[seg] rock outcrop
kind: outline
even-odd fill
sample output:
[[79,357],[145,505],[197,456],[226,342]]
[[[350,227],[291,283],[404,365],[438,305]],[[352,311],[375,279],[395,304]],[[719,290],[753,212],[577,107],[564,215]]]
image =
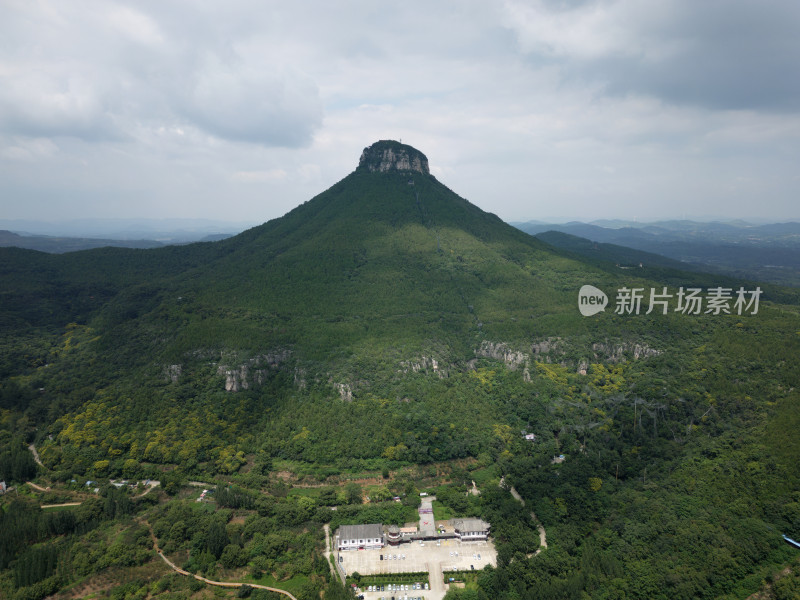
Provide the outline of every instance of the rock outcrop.
[[[501,361],[511,370],[522,368],[524,381],[530,381],[530,367],[531,361],[542,363],[556,363],[566,366],[572,365],[580,375],[586,375],[591,363],[616,363],[644,359],[661,354],[659,350],[653,348],[642,342],[624,341],[609,341],[593,343],[590,348],[576,346],[561,338],[553,337],[532,342],[530,354],[514,349],[507,343],[484,340],[475,352],[477,358],[488,358]],[[475,368],[476,358],[467,363],[468,368]],[[583,352],[587,354],[576,360],[575,355]],[[573,357],[570,361],[567,352],[571,348],[569,354]]]
[[393,140],[382,140],[364,149],[360,159],[358,169],[365,169],[371,172],[413,171],[428,175],[430,172],[427,158],[424,154],[412,147]]
[[235,392],[249,388],[254,385],[262,385],[267,379],[271,369],[276,369],[283,363],[288,360],[291,354],[290,350],[280,350],[275,352],[259,355],[235,366],[230,366],[226,364],[218,364],[217,373],[225,377],[225,390]]
[[438,377],[443,378],[448,377],[449,373],[449,369],[444,367],[436,358],[423,356],[406,361],[400,362],[401,372],[406,373],[410,371],[415,372],[434,372]]
[[[534,355],[546,355],[551,353],[560,355],[564,353],[564,343],[562,339],[557,337],[550,337],[544,340],[538,341],[532,343],[531,350]],[[550,360],[545,361],[550,363]]]
[[610,362],[624,362],[629,358],[637,360],[659,355],[662,352],[643,343],[629,342],[605,342],[591,344],[595,359]]
[[484,340],[475,352],[476,356],[501,360],[512,370],[516,370],[519,366],[527,366],[529,359],[528,355],[519,351],[512,350],[506,343],[500,342],[495,343],[490,341]]
[[484,340],[475,352],[476,356],[484,358],[490,358],[503,361],[509,369],[515,370],[519,367],[523,367],[523,377],[524,381],[529,382],[530,378],[529,366],[530,356],[522,352],[513,350],[505,343],[501,342],[496,343]]
[[174,364],[172,365],[168,365],[164,367],[164,373],[166,380],[172,383],[177,383],[182,373],[182,364]]
[[346,383],[334,383],[334,387],[336,388],[339,393],[341,400],[348,402],[352,402],[353,398],[353,393],[352,389],[350,385]]

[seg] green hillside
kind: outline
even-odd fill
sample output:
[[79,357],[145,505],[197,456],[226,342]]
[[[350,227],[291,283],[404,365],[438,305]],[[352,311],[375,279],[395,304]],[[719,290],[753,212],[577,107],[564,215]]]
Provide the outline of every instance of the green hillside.
[[[361,495],[334,488],[352,476],[378,477],[373,497],[435,484],[450,513],[490,519],[498,545],[498,568],[481,573],[463,598],[743,598],[793,559],[780,534],[800,535],[799,471],[792,417],[798,410],[800,323],[795,292],[766,287],[757,312],[686,315],[674,310],[647,313],[650,289],[700,287],[752,285],[666,267],[624,269],[549,246],[465,201],[429,174],[425,156],[408,146],[385,140],[369,147],[355,172],[286,215],[223,241],[147,250],[103,249],[56,255],[0,248],[0,344],[0,476],[17,485],[37,474],[65,494],[77,494],[81,481],[118,477],[159,479],[174,497],[129,501],[105,491],[105,509],[58,526],[28,519],[29,537],[0,538],[0,590],[37,599],[78,579],[54,568],[29,573],[20,566],[24,556],[40,550],[74,558],[117,526],[139,536],[134,515],[154,524],[155,536],[177,554],[193,548],[190,568],[207,573],[237,565],[259,576],[304,583],[302,598],[316,598],[322,588],[335,595],[312,532],[335,517],[326,507]],[[197,512],[183,485],[191,479],[238,485],[210,517]],[[517,488],[548,532],[548,549],[534,557],[535,526],[498,482],[501,475]],[[607,310],[587,318],[578,312],[578,290],[588,283],[609,294]],[[641,314],[616,314],[614,292],[624,287],[645,289]],[[336,519],[402,521],[408,517],[374,502]],[[20,531],[28,509],[5,503],[6,531]],[[281,551],[262,553],[266,534],[282,537]],[[464,501],[464,483],[477,480],[483,492]],[[45,467],[36,467],[24,445],[34,441]],[[229,542],[220,546],[202,532],[213,525]],[[102,572],[96,560],[85,559],[82,578]],[[287,480],[318,487],[287,490]],[[522,430],[537,434],[535,444],[522,439]],[[126,565],[150,563],[146,552]]]
[[[547,321],[568,313],[567,290],[591,273],[578,262],[563,260],[530,237],[514,231],[498,219],[465,202],[429,176],[356,172],[319,196],[283,217],[246,233],[229,244],[237,248],[215,262],[171,282],[178,295],[191,299],[184,312],[196,312],[206,306],[224,306],[229,313],[218,316],[231,325],[228,333],[208,335],[206,327],[183,329],[174,342],[181,353],[198,345],[220,344],[256,350],[290,343],[312,358],[328,359],[331,350],[350,349],[365,342],[393,339],[392,345],[407,346],[416,351],[429,340],[448,338],[465,353],[474,338],[506,331],[522,340],[534,330],[547,330]],[[523,322],[509,326],[511,318]]]

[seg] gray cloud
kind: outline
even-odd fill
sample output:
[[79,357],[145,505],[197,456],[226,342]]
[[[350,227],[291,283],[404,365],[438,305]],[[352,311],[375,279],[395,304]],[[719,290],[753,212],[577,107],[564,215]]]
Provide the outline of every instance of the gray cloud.
[[794,111],[800,108],[800,78],[793,76],[800,61],[800,4],[791,0],[760,2],[744,0],[684,0],[655,4],[626,0],[597,0],[581,2],[529,3],[509,4],[509,13],[517,19],[509,26],[516,31],[521,46],[535,62],[549,61],[563,67],[565,80],[592,81],[611,94],[647,94],[671,102],[724,110],[760,109]]
[[151,7],[151,14],[134,5],[89,2],[71,4],[51,3],[48,11],[38,11],[36,6],[21,4],[9,11],[0,32],[16,43],[3,59],[6,68],[0,71],[0,128],[9,133],[49,137],[70,136],[88,140],[121,139],[134,134],[141,125],[164,126],[175,125],[194,126],[220,138],[272,146],[295,147],[309,144],[314,131],[321,125],[323,109],[315,83],[284,63],[285,57],[242,55],[230,41],[213,34],[213,24],[203,19],[196,30],[186,27],[181,15]]
[[6,218],[85,216],[188,216],[253,220],[277,217],[354,170],[362,148],[379,139],[400,138],[427,153],[436,176],[473,202],[506,218],[629,216],[652,217],[690,214],[799,216],[796,201],[800,181],[794,173],[800,156],[800,89],[796,72],[800,7],[795,0],[661,0],[451,0],[379,4],[368,1],[285,3],[239,0],[217,3],[110,0],[5,0],[0,25],[0,207]]

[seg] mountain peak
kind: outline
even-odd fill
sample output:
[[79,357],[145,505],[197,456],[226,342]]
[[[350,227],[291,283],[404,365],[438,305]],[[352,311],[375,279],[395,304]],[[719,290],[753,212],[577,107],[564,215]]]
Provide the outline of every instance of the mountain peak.
[[416,171],[423,174],[430,174],[428,160],[423,153],[412,147],[393,140],[381,140],[364,149],[360,159],[358,168],[374,172],[403,171]]

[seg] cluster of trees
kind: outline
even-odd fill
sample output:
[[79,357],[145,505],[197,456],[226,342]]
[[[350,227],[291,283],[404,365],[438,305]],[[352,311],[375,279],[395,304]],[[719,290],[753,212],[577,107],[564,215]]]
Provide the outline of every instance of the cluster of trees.
[[[10,573],[10,578],[0,577],[0,591],[18,600],[37,600],[56,591],[77,578],[102,570],[112,565],[133,566],[151,560],[151,543],[147,530],[129,519],[138,508],[127,496],[126,492],[113,486],[106,486],[98,497],[83,501],[79,506],[56,509],[44,510],[22,498],[8,502],[0,512],[0,573]],[[111,527],[114,522],[123,523],[123,535]]]
[[9,486],[13,483],[20,484],[34,478],[37,472],[37,466],[31,453],[20,438],[13,439],[4,441],[0,438],[0,480],[5,481]]
[[44,512],[22,501],[16,500],[9,503],[0,513],[0,570],[7,568],[27,548],[32,545],[54,537],[88,530],[96,524],[92,514],[86,511],[82,511],[76,515],[73,511]]
[[218,506],[237,509],[239,508],[250,509],[254,507],[256,502],[257,496],[252,493],[235,486],[218,486],[215,491],[214,498]]
[[[189,558],[183,566],[187,570],[210,577],[225,577],[231,570],[244,568],[256,582],[267,576],[267,581],[293,581],[293,594],[305,599],[317,598],[321,589],[328,589],[337,597],[329,566],[322,555],[322,522],[337,513],[318,508],[312,499],[302,496],[287,496],[282,498],[260,495],[256,497],[246,491],[233,487],[229,490],[220,486],[214,496],[222,493],[228,505],[239,504],[237,509],[219,507],[215,510],[209,510],[209,504],[175,499],[154,509],[149,521],[163,551],[168,554],[188,550]],[[233,520],[234,514],[241,518]]]

